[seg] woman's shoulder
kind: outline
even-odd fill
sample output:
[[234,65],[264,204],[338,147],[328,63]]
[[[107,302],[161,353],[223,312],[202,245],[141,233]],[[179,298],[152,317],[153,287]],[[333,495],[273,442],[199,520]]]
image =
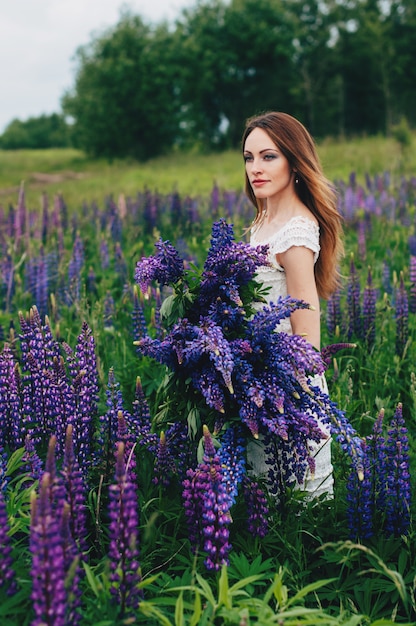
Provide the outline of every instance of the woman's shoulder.
[[292,237],[296,238],[305,237],[308,241],[310,238],[319,240],[319,225],[313,215],[299,214],[294,216],[287,221],[271,235],[265,238],[259,236],[256,229],[252,229],[251,234],[251,239],[257,243],[273,245],[274,242],[284,240]]

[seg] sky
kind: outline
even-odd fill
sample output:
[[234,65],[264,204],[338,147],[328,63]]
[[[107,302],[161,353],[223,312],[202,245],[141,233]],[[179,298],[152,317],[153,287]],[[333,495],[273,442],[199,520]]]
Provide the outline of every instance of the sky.
[[159,23],[165,19],[173,22],[180,14],[183,9],[195,6],[196,0],[80,0],[0,0],[0,135],[12,120],[17,118],[22,121],[44,114],[48,115],[61,110],[60,100],[65,91],[72,88],[75,82],[75,67],[74,56],[78,47],[89,43],[104,30],[117,24],[123,8],[128,8],[148,23]]

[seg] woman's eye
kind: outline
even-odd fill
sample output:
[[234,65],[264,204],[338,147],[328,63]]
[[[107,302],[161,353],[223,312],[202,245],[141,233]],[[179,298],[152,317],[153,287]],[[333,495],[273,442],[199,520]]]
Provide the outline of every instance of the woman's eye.
[[274,160],[276,157],[276,155],[272,154],[267,154],[263,156],[266,161]]
[[253,157],[250,155],[244,155],[244,162],[246,162],[251,161]]

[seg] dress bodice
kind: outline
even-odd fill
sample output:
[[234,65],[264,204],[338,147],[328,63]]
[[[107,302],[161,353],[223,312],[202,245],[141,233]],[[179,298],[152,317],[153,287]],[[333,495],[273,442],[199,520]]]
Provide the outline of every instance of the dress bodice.
[[[286,275],[283,267],[277,262],[276,255],[285,251],[294,246],[303,246],[312,250],[314,254],[314,261],[315,263],[319,255],[320,248],[319,237],[319,226],[309,218],[302,216],[295,216],[287,222],[283,227],[276,231],[272,237],[262,240],[257,238],[255,229],[251,230],[250,245],[255,246],[267,244],[269,246],[268,259],[270,265],[259,267],[256,273],[256,280],[270,289],[266,296],[268,302],[276,302],[280,296],[285,297],[287,293]],[[279,330],[292,334],[290,319],[283,319],[279,325]]]

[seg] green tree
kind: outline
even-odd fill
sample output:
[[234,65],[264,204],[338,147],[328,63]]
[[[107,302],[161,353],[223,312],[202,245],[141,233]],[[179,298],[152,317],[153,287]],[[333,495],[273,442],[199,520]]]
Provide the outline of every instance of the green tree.
[[292,61],[293,53],[293,26],[290,16],[280,0],[232,0],[229,4],[214,0],[210,2],[199,3],[196,8],[183,12],[183,18],[177,23],[176,42],[182,69],[181,94],[184,116],[184,127],[189,136],[208,148],[238,145],[246,118],[260,111],[275,108],[290,110],[293,106],[292,88],[295,80]]
[[126,12],[115,27],[77,51],[78,67],[74,89],[63,97],[62,103],[65,114],[71,116],[74,122],[73,133],[76,145],[91,155],[109,158],[130,156],[141,159],[146,159],[160,154],[171,147],[176,138],[178,130],[178,110],[175,79],[175,66],[171,49],[171,36],[167,26],[162,24],[153,30],[138,17]]
[[40,149],[60,147],[67,147],[70,142],[70,130],[62,115],[55,113],[49,115],[42,115],[38,117],[32,117],[25,121],[14,119],[6,128],[3,134],[0,138],[0,147],[5,150],[20,149]]

